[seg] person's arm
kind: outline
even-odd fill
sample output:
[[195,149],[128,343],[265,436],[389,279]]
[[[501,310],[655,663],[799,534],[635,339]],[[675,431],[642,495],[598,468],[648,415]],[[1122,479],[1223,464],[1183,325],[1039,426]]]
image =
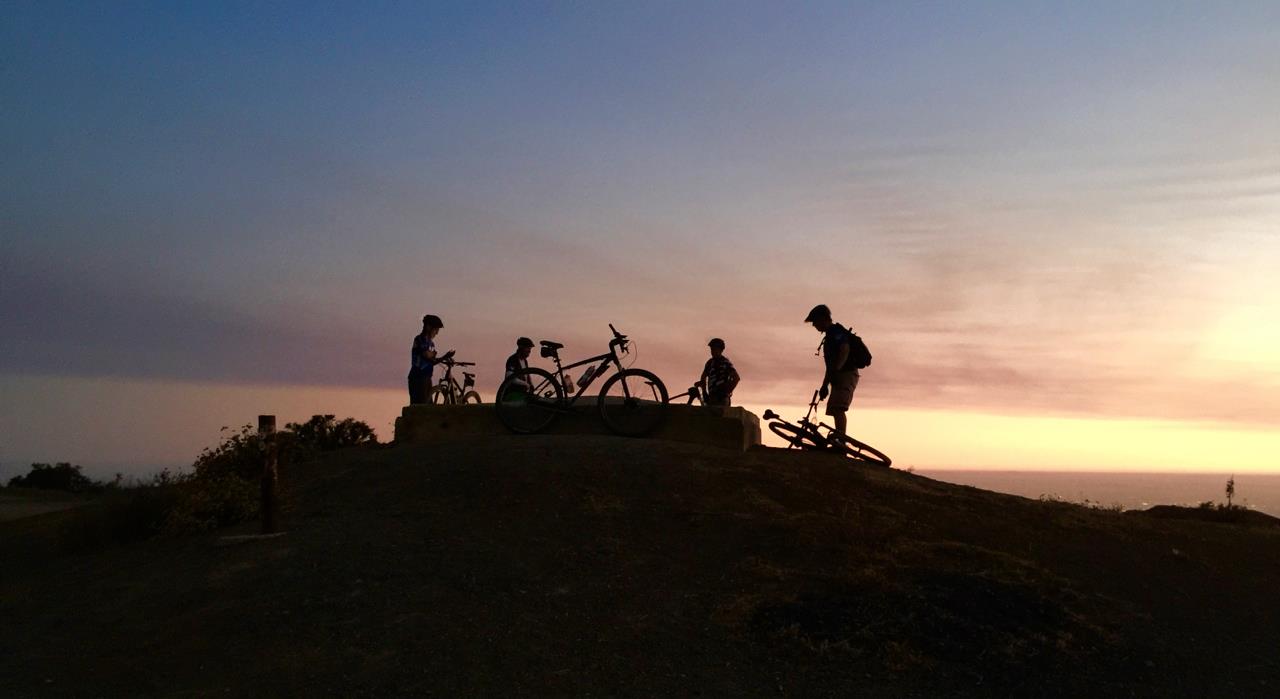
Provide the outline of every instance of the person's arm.
[[736,368],[731,365],[729,368],[728,380],[726,390],[726,394],[732,394],[736,387],[740,381],[740,376],[736,370]]
[[844,366],[848,359],[851,349],[850,343],[846,340],[841,343],[831,362],[827,366],[822,385],[819,391],[819,399],[825,399],[829,394],[829,387],[833,380],[835,374]]
[[437,354],[436,350],[434,348],[434,344],[424,344],[422,352],[423,358],[430,362],[434,360]]
[[851,344],[848,341],[841,343],[832,366],[828,367],[828,382],[835,373],[841,371],[847,362],[851,351]]

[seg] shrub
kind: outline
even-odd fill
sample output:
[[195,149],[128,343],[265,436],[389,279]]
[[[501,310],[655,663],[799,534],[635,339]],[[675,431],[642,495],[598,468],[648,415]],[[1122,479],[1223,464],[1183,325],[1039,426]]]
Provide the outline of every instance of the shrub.
[[56,483],[60,489],[80,488],[106,491],[101,500],[74,515],[63,532],[63,543],[73,550],[110,542],[125,543],[164,534],[178,534],[208,531],[248,520],[258,515],[260,504],[259,486],[267,449],[273,450],[281,467],[304,460],[315,453],[350,446],[378,443],[373,430],[365,423],[349,418],[339,421],[332,415],[316,415],[303,424],[289,423],[284,430],[263,438],[249,424],[223,437],[217,445],[204,449],[196,458],[189,473],[174,474],[166,469],[147,481],[127,483],[119,476],[110,484],[94,483],[79,473],[80,466],[36,464],[28,477],[16,477],[9,483],[21,487],[44,487],[25,483]]
[[[238,431],[227,436],[216,446],[204,449],[197,457],[193,464],[191,477],[198,479],[217,479],[227,477],[235,477],[248,480],[256,480],[261,477],[263,460],[268,441],[256,433],[251,426],[245,425]],[[283,435],[277,435],[272,438],[278,444],[289,439]]]
[[60,533],[63,548],[78,550],[110,543],[126,543],[148,539],[165,531],[167,519],[178,503],[181,495],[178,486],[183,476],[174,476],[166,470],[146,482],[108,489],[100,500],[73,513]]
[[9,487],[55,490],[70,492],[85,492],[103,489],[103,484],[94,481],[83,475],[80,467],[63,461],[53,465],[46,463],[32,463],[30,472],[24,476],[13,476],[8,483]]
[[300,447],[322,451],[329,451],[351,446],[366,444],[377,444],[377,438],[373,429],[363,422],[348,418],[336,422],[334,415],[315,415],[304,423],[287,423],[285,430],[294,434]]
[[258,513],[260,503],[257,483],[228,473],[203,477],[188,477],[173,486],[177,494],[161,524],[161,532],[169,534],[191,533],[207,531],[249,520]]

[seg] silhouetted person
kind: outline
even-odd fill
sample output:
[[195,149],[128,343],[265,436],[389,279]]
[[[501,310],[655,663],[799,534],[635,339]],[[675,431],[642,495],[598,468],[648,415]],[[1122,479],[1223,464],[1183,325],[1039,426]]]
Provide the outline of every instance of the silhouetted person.
[[847,428],[847,413],[859,378],[859,374],[852,356],[852,331],[833,321],[830,310],[826,305],[816,305],[804,320],[824,335],[821,347],[825,365],[825,371],[819,397],[827,400],[825,413],[833,418],[835,433],[845,437]]
[[437,358],[434,339],[444,325],[438,316],[428,314],[423,317],[423,331],[414,338],[411,351],[411,367],[407,378],[410,400],[410,404],[427,404],[433,380],[434,366],[438,360],[450,358],[455,354],[452,350]]
[[[504,379],[509,377],[518,372],[528,368],[528,359],[534,344],[532,340],[526,337],[520,337],[516,342],[517,347],[515,352],[506,361]],[[527,382],[521,380],[517,383],[527,390],[529,387]]]
[[740,376],[729,359],[724,356],[725,342],[719,338],[713,338],[708,344],[711,356],[705,364],[700,378],[695,385],[703,391],[704,405],[720,407],[730,407],[732,393],[740,381]]

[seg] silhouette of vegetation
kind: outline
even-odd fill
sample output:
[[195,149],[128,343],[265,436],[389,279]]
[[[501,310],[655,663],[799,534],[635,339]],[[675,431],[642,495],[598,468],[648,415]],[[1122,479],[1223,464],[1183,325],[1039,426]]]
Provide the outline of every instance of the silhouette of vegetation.
[[187,473],[173,473],[167,469],[144,481],[125,482],[119,477],[110,484],[97,483],[80,474],[78,466],[35,464],[29,476],[14,478],[24,483],[37,473],[36,483],[73,484],[83,490],[107,491],[97,504],[77,512],[67,523],[62,537],[65,548],[81,549],[109,543],[127,543],[157,536],[206,532],[252,519],[259,513],[261,473],[268,450],[273,451],[281,468],[306,461],[317,454],[346,447],[378,443],[375,432],[365,423],[349,418],[338,420],[332,415],[316,415],[304,423],[289,423],[283,431],[263,437],[249,424],[223,437],[217,445],[202,450]]
[[327,451],[366,444],[376,444],[378,440],[372,428],[366,423],[349,418],[336,422],[334,415],[316,415],[304,423],[288,423],[285,429],[295,436],[301,446],[319,451]]
[[1231,475],[1228,480],[1225,487],[1225,492],[1227,499],[1227,509],[1231,509],[1233,506],[1232,502],[1235,492],[1234,475]]
[[9,487],[64,491],[76,493],[98,491],[104,488],[105,484],[90,479],[81,472],[81,467],[67,462],[60,462],[52,465],[47,463],[32,463],[30,472],[24,476],[14,476],[8,482]]
[[145,481],[125,483],[118,479],[93,506],[80,508],[67,520],[60,533],[60,542],[63,548],[71,550],[89,549],[112,543],[128,543],[148,539],[165,531],[168,520],[180,503],[183,494],[179,487],[186,477],[172,474],[167,469]]
[[1100,500],[1093,500],[1086,498],[1079,501],[1068,500],[1056,494],[1042,494],[1038,498],[1041,502],[1082,506],[1091,510],[1121,513],[1125,511],[1124,506],[1119,502],[1106,503]]

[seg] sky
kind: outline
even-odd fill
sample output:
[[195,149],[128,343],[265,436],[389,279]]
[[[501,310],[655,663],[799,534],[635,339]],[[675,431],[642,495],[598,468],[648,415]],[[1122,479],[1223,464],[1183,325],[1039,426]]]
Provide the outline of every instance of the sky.
[[856,393],[849,429],[906,467],[1280,472],[1280,13],[1277,2],[1190,3],[917,3],[5,3],[0,9],[0,478],[24,471],[31,461],[75,461],[94,474],[185,465],[229,428],[272,412],[289,421],[324,412],[366,420],[387,440],[405,396],[409,346],[424,312],[444,317],[439,344],[478,364],[481,393],[492,394],[517,335],[561,341],[572,359],[605,351],[610,322],[637,341],[634,365],[656,371],[676,393],[698,377],[709,337],[720,336],[744,379],[734,399],[759,413],[767,406],[797,418],[821,376],[816,333],[801,320],[819,302],[864,338],[875,356]]

